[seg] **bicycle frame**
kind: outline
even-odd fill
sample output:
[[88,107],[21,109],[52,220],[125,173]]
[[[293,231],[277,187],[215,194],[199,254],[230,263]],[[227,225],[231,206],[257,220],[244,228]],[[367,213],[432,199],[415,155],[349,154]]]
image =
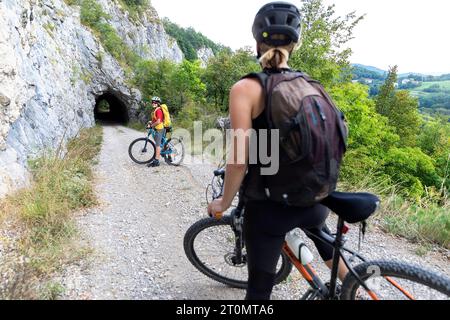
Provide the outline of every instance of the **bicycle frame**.
[[313,298],[320,294],[325,299],[336,299],[337,297],[336,292],[339,262],[341,258],[349,270],[349,271],[374,300],[377,300],[376,295],[369,289],[365,283],[357,274],[351,266],[349,260],[344,256],[344,252],[351,253],[353,257],[356,257],[366,263],[366,259],[356,252],[349,249],[344,246],[344,241],[343,237],[345,225],[343,219],[339,218],[337,232],[335,239],[321,230],[319,235],[314,234],[306,230],[301,230],[307,234],[333,247],[334,251],[330,283],[330,287],[328,288],[317,275],[317,274],[310,264],[304,265],[297,259],[286,243],[283,245],[283,251],[287,254],[291,261],[311,287],[302,298]]
[[[376,295],[359,276],[351,265],[349,260],[344,255],[344,251],[364,262],[368,261],[358,253],[349,249],[344,246],[345,240],[343,236],[348,230],[343,219],[339,216],[337,226],[337,231],[335,237],[321,231],[317,235],[303,228],[302,231],[309,236],[317,239],[334,248],[333,259],[331,271],[330,285],[329,288],[324,284],[310,264],[303,265],[288,246],[286,242],[283,245],[283,250],[303,277],[309,284],[311,288],[303,295],[302,299],[310,298],[314,298],[320,295],[324,299],[338,299],[336,290],[337,286],[339,264],[341,259],[348,269],[350,273],[364,289],[373,300],[379,300]],[[242,250],[245,245],[243,235],[243,227],[244,211],[245,205],[243,199],[239,196],[238,206],[231,213],[232,222],[231,227],[235,234],[235,258],[233,263],[238,264],[246,263]],[[411,295],[392,279],[386,276],[385,279],[409,298],[413,299]],[[225,174],[225,170],[216,170],[213,177],[218,177],[224,180]],[[220,193],[213,195],[214,199],[222,196],[223,188],[223,183],[219,183],[221,188]]]
[[[170,140],[168,140],[166,139],[166,135],[163,135],[160,147],[161,147],[161,151],[160,154],[164,156],[164,155],[168,155],[172,154],[173,151],[169,149],[167,150],[163,150],[163,148],[167,145]],[[150,128],[148,129],[147,138],[148,138],[152,137],[154,141],[155,139],[156,131],[154,128]],[[147,147],[147,143],[146,141],[144,148],[144,149]]]
[[[302,298],[314,298],[319,295],[324,299],[337,299],[336,291],[338,275],[338,265],[341,258],[351,273],[374,300],[378,300],[375,294],[369,289],[365,283],[357,274],[351,266],[349,261],[344,255],[345,251],[364,262],[368,261],[358,253],[345,247],[343,237],[345,224],[343,219],[339,218],[338,223],[337,233],[335,238],[321,231],[319,235],[310,232],[306,230],[301,230],[305,233],[333,247],[334,251],[333,261],[331,273],[330,286],[329,288],[324,284],[310,264],[303,265],[285,242],[283,246],[283,250],[300,273],[304,279],[308,282],[311,288],[306,292]],[[242,232],[244,205],[240,199],[237,207],[232,211],[232,228],[235,234],[235,259],[234,263],[239,264],[245,262],[242,254],[242,250],[245,245]]]

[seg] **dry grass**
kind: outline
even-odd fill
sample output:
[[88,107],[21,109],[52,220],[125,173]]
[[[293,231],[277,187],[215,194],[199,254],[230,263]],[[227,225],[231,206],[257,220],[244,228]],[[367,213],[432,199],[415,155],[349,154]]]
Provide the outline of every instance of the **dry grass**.
[[390,233],[401,236],[415,242],[428,246],[432,244],[437,244],[445,248],[450,248],[450,203],[448,195],[443,191],[437,192],[432,189],[428,190],[427,195],[418,202],[408,200],[399,195],[395,186],[390,186],[384,181],[377,179],[372,175],[367,175],[367,179],[356,184],[348,185],[343,183],[340,188],[341,190],[354,191],[364,191],[373,193],[379,195],[382,200],[382,206],[380,211],[375,218],[378,219],[383,230]]
[[7,299],[51,298],[62,289],[56,284],[45,284],[46,279],[66,263],[83,257],[87,251],[79,247],[72,241],[77,234],[76,227],[72,217],[73,211],[95,205],[96,199],[93,189],[93,173],[91,167],[94,160],[100,149],[102,140],[102,131],[101,127],[82,130],[77,138],[70,141],[67,146],[67,151],[58,150],[54,153],[45,155],[29,162],[29,168],[33,175],[33,181],[31,187],[20,191],[1,202],[0,228],[6,224],[14,225],[20,235],[16,240],[9,261],[1,264],[6,268],[19,271],[11,274],[4,270],[0,273],[1,277],[8,275],[9,279],[0,279],[3,285],[0,289],[0,298]]

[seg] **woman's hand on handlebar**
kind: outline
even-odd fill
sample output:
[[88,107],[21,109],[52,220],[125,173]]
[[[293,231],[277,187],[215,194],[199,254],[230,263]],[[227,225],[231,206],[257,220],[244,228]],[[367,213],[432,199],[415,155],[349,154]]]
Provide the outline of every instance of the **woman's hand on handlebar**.
[[220,198],[211,202],[208,206],[208,215],[217,219],[218,220],[222,218],[223,217],[223,213],[228,209],[224,204],[222,198]]

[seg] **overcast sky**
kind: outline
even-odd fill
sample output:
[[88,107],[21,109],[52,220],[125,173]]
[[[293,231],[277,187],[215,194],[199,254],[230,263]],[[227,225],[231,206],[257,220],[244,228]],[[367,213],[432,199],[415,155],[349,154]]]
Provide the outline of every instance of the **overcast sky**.
[[[386,70],[390,66],[399,65],[399,72],[442,73],[450,73],[450,1],[446,0],[324,0],[328,4],[336,3],[336,11],[340,15],[356,10],[358,14],[366,14],[366,18],[360,23],[355,32],[355,39],[349,44],[353,51],[352,62],[370,65]],[[184,27],[192,27],[214,41],[236,49],[246,46],[254,47],[254,41],[251,34],[251,27],[255,14],[261,6],[270,1],[263,0],[150,0],[161,17],[167,17],[172,21]],[[295,4],[300,5],[300,0],[291,0]]]

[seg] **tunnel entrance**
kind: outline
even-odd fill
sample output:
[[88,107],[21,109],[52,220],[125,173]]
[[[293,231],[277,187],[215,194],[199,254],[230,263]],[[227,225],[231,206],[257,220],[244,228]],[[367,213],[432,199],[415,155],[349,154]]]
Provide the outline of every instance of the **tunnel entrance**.
[[129,117],[128,110],[125,104],[111,92],[107,92],[100,96],[96,100],[96,105],[94,110],[94,114],[96,122],[102,122],[113,123],[126,124],[130,121]]

